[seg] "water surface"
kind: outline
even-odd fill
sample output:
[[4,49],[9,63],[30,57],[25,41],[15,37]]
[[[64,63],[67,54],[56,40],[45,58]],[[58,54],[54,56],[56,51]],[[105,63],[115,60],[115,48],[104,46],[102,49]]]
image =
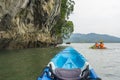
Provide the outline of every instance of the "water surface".
[[52,48],[52,47],[50,48],[34,48],[28,49],[12,50],[0,50],[0,80],[36,80],[38,76],[40,76],[41,73],[43,68],[47,65],[51,58],[55,56],[54,55],[63,49],[63,47],[56,48]]
[[91,65],[95,70],[98,75],[103,79],[101,80],[120,80],[120,43],[105,43],[105,47],[106,45],[107,49],[89,49],[90,46],[94,45],[94,43],[73,43],[69,45],[66,46],[71,46],[84,55],[87,59]]

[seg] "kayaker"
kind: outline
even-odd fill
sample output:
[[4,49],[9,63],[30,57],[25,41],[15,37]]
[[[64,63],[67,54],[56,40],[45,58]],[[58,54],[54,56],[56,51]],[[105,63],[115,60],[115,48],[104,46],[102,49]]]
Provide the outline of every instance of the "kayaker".
[[96,41],[95,46],[97,48],[99,48],[99,45]]
[[101,49],[105,48],[104,47],[104,46],[103,42],[100,42],[99,47]]

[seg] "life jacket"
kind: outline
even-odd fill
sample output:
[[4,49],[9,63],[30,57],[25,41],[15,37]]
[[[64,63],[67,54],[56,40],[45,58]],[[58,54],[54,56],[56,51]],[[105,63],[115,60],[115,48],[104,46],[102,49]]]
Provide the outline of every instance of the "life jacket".
[[99,48],[104,48],[104,44],[99,44]]
[[95,47],[99,47],[99,44],[95,44]]

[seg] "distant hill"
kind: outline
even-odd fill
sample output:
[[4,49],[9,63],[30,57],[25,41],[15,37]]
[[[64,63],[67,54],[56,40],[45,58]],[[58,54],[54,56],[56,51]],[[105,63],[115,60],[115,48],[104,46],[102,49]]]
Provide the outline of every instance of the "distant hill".
[[106,43],[120,43],[120,38],[117,37],[104,34],[104,35],[94,33],[84,34],[77,33],[73,33],[69,39],[63,41],[66,42],[79,43],[92,43],[96,42],[103,41]]

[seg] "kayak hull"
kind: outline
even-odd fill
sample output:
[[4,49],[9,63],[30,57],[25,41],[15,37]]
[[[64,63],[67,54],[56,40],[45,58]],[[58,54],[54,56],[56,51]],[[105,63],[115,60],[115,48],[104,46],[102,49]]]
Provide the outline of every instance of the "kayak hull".
[[[58,79],[53,79],[51,74],[54,73],[52,74],[56,75],[54,72],[54,70],[59,68],[60,69],[70,70],[79,69],[83,72],[80,73],[84,72],[83,73],[87,70],[89,71],[89,73],[86,79],[84,80],[101,80],[95,72],[94,70],[88,62],[86,58],[81,54],[71,47],[69,47],[60,52],[53,58],[51,60],[48,64],[47,66],[43,71],[42,75],[38,77],[38,79],[36,80],[56,80]],[[78,80],[82,80],[81,77],[80,79],[76,79]],[[67,80],[71,80],[73,79],[69,79]]]

